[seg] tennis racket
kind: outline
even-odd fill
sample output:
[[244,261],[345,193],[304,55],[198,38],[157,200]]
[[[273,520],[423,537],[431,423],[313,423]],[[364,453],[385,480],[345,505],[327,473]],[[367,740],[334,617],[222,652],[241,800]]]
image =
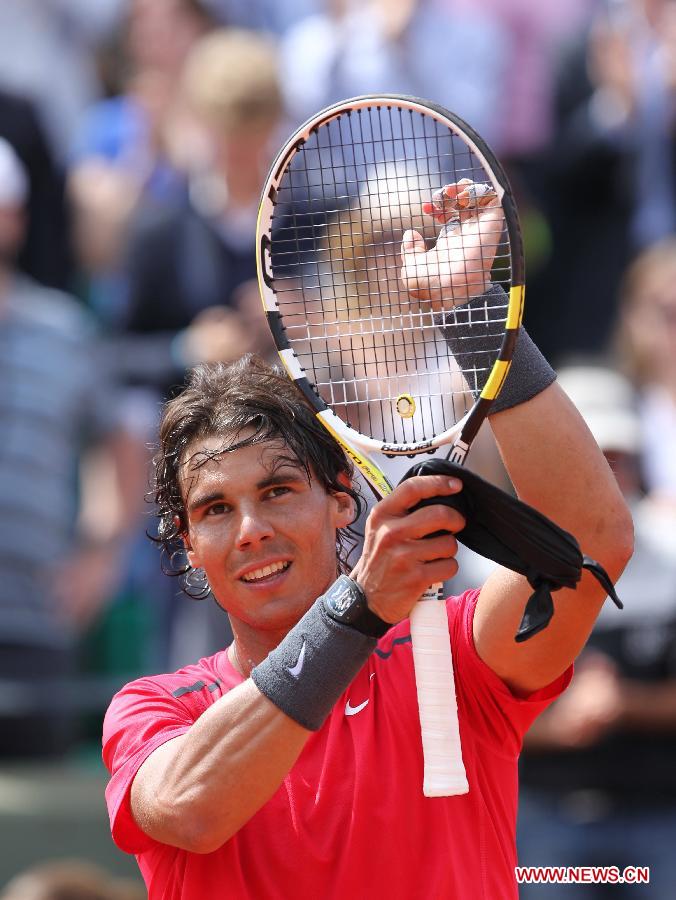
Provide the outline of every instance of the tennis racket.
[[[397,458],[414,457],[450,444],[449,458],[461,464],[506,377],[521,320],[524,290],[522,245],[516,209],[507,177],[489,147],[461,118],[432,103],[414,98],[385,95],[357,97],[326,108],[294,132],[276,157],[263,190],[257,225],[257,261],[260,290],[268,323],[285,370],[380,499],[392,491]],[[462,758],[447,615],[440,585],[433,585],[411,613],[411,631],[424,756],[424,794],[430,796],[466,793],[468,786]]]

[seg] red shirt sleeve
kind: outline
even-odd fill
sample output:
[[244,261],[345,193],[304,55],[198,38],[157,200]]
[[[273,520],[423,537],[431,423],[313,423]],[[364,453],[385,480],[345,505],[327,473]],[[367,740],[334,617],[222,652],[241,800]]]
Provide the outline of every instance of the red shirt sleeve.
[[515,695],[479,656],[475,647],[473,635],[473,618],[480,590],[466,591],[461,597],[450,597],[447,604],[454,656],[456,687],[459,707],[464,706],[465,719],[471,726],[479,740],[485,740],[500,747],[506,755],[516,756],[520,753],[524,735],[535,719],[567,688],[573,673],[572,664],[562,675],[549,685],[524,697]]
[[185,733],[194,722],[194,714],[165,688],[149,677],[128,684],[113,698],[105,717],[103,729],[103,760],[112,776],[105,791],[113,838],[119,848],[128,853],[139,853],[157,843],[141,830],[132,816],[130,804],[130,787],[140,767],[153,751],[166,742]]

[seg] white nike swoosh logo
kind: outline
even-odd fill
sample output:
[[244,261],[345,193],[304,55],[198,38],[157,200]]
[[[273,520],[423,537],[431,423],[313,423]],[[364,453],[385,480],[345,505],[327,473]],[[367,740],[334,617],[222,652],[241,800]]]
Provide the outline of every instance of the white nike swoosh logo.
[[346,703],[345,710],[345,716],[351,716],[355,715],[365,708],[368,705],[370,697],[366,699],[366,700],[356,706],[353,707],[348,699]]
[[295,678],[299,677],[303,669],[306,645],[304,640],[298,659],[297,663],[292,667],[287,667],[290,674]]

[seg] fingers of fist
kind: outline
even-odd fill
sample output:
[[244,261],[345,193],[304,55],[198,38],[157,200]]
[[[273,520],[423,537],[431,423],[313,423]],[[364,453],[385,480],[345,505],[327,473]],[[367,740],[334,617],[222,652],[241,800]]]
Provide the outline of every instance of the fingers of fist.
[[401,280],[412,298],[431,302],[434,312],[449,306],[461,305],[486,290],[490,279],[490,271],[500,242],[504,221],[503,212],[496,192],[491,184],[463,179],[457,183],[446,185],[433,193],[432,200],[423,204],[423,211],[443,226],[437,238],[436,245],[428,250],[424,239],[419,232],[409,230],[403,235]]
[[431,216],[439,223],[445,225],[454,223],[457,225],[476,214],[476,211],[497,203],[497,195],[491,183],[477,183],[466,177],[455,183],[445,185],[433,192],[431,202],[423,202],[423,212]]
[[448,479],[426,476],[404,482],[397,491],[374,509],[368,520],[363,554],[355,570],[357,579],[364,589],[371,608],[387,621],[396,622],[407,616],[416,601],[431,584],[449,579],[456,574],[458,568],[455,558],[458,546],[454,533],[463,528],[466,521],[457,510],[440,504],[434,504],[411,512],[407,511],[425,495],[429,497],[442,492],[436,481],[445,482],[445,493],[454,493],[457,488],[450,488]]

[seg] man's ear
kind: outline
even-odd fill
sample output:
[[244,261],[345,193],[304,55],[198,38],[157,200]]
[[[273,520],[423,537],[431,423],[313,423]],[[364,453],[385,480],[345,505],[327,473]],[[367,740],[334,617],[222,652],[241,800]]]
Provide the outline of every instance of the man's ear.
[[192,568],[199,568],[200,564],[196,554],[192,546],[188,530],[184,528],[180,518],[178,515],[174,515],[173,522],[178,531],[178,534],[185,548],[188,560]]
[[[337,505],[337,521],[336,528],[344,528],[351,524],[355,518],[357,511],[354,499],[347,491],[335,491],[333,495]],[[350,479],[347,475],[342,473],[338,475],[338,482],[348,487],[352,486]]]
[[338,505],[338,515],[337,528],[344,528],[350,525],[353,521],[356,514],[355,503],[352,497],[347,493],[340,492],[335,495]]

